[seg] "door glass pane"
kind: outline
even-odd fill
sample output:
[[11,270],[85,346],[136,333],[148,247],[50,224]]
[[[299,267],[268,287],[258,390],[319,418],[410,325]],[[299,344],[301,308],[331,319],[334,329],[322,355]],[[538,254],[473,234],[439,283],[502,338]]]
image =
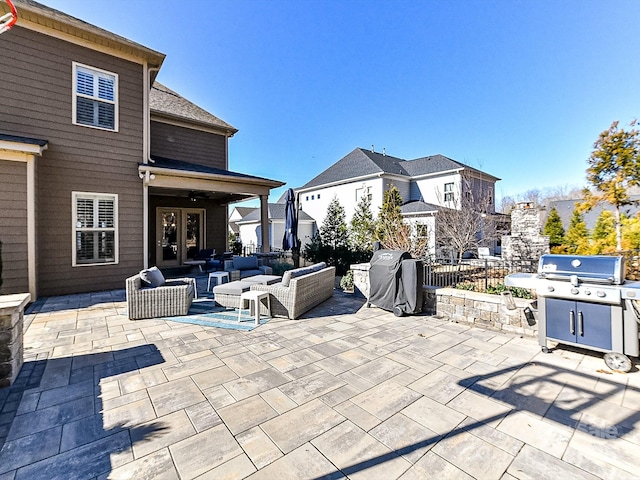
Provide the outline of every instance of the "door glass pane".
[[200,213],[187,213],[186,238],[186,244],[187,258],[192,259],[195,257],[201,248],[200,243],[201,219]]
[[176,212],[162,212],[162,259],[165,261],[173,260],[177,259],[178,244],[177,241],[177,216]]

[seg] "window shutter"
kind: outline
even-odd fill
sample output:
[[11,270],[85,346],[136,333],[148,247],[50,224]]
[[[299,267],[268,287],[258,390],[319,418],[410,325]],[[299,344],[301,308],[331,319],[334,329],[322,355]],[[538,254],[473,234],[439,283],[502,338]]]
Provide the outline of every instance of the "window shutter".
[[93,207],[93,200],[91,199],[81,198],[77,200],[77,227],[82,228],[90,228],[94,226],[93,216],[94,212]]

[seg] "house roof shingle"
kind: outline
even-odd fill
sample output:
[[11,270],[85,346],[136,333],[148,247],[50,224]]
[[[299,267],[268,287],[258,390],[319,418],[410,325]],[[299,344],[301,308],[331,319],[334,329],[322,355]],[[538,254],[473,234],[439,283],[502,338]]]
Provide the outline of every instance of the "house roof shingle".
[[424,213],[431,212],[436,212],[442,208],[426,202],[420,201],[411,201],[404,204],[400,207],[401,214],[405,215],[406,214]]
[[[268,203],[268,218],[271,220],[285,220],[285,204],[273,203]],[[257,222],[260,222],[260,209],[255,209],[240,220],[236,222],[237,224]],[[311,217],[303,211],[298,211],[298,221],[314,221]]]
[[150,94],[150,110],[155,113],[183,119],[226,131],[231,134],[235,134],[238,130],[226,122],[196,105],[160,83],[156,81],[153,85]]
[[459,169],[466,169],[482,173],[497,180],[497,178],[461,163],[439,154],[420,158],[413,160],[406,160],[360,148],[354,150],[301,187],[301,190],[371,175],[382,174],[390,174],[404,176],[409,178],[418,176]]
[[153,162],[152,166],[155,167],[199,173],[217,175],[239,179],[248,180],[258,180],[268,182],[273,182],[282,185],[282,182],[276,182],[272,180],[264,178],[217,168],[193,163],[180,160],[177,160],[154,156],[152,154],[151,158]]
[[5,141],[10,142],[21,143],[40,146],[41,147],[47,145],[48,141],[46,140],[20,136],[5,134],[0,133],[0,141]]

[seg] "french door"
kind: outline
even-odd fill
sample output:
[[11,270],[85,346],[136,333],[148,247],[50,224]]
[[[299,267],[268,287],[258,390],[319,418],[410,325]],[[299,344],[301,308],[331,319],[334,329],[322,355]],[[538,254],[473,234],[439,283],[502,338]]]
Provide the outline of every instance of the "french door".
[[194,257],[205,246],[205,211],[201,209],[174,208],[160,207],[156,213],[156,265],[164,267],[180,265]]

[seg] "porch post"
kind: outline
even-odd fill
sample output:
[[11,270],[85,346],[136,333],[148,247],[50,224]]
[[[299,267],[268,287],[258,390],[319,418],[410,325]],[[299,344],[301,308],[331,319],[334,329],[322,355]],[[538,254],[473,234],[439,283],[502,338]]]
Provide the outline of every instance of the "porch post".
[[261,224],[261,252],[267,252],[270,250],[269,235],[268,203],[268,195],[260,195],[260,202]]

